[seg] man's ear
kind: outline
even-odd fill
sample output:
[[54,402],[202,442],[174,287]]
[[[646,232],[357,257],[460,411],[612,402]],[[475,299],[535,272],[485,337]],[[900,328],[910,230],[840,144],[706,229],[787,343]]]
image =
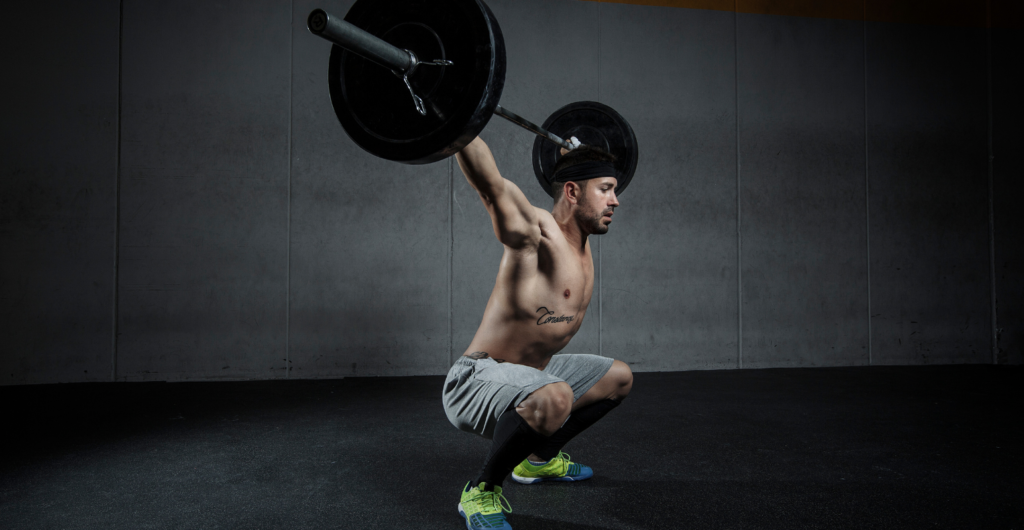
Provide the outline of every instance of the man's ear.
[[578,204],[580,198],[579,196],[581,188],[576,182],[570,181],[563,184],[565,194],[568,201],[572,204]]

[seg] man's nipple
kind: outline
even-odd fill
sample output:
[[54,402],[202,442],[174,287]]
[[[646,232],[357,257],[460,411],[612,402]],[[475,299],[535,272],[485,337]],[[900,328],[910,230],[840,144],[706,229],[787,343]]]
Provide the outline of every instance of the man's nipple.
[[564,296],[565,298],[569,298],[571,293],[569,289],[566,289],[564,292]]

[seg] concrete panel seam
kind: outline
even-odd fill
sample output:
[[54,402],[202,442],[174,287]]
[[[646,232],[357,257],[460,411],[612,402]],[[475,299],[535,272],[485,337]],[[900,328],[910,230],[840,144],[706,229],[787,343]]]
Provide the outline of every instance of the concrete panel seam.
[[[868,58],[867,47],[867,24],[866,20],[863,24],[864,98],[864,154],[865,166],[864,170],[865,176],[865,212],[867,279],[867,321],[868,343],[868,366],[872,365],[873,361],[872,338],[871,271],[870,238],[870,179],[868,143],[868,101],[867,62]],[[866,13],[866,1],[864,7]]]
[[292,180],[292,139],[294,99],[293,95],[294,81],[294,3],[293,0],[290,4],[289,75],[289,89],[288,93],[289,105],[287,143],[288,171],[288,179],[286,199],[286,270],[285,331],[285,378],[290,378],[291,367],[290,354],[290,284],[291,246],[290,242],[291,228],[291,202]]
[[742,286],[742,242],[741,219],[741,167],[739,118],[740,110],[738,94],[738,13],[734,9],[734,95],[735,117],[736,183],[736,226],[737,248],[737,369],[743,369],[743,326],[742,311],[743,307]]
[[[990,308],[992,364],[998,364],[999,357],[996,278],[994,224],[994,189],[993,102],[992,69],[992,31],[991,26],[986,30],[987,95],[987,141],[988,159],[987,163],[988,193],[989,250],[990,294]],[[991,2],[987,2],[988,15],[991,19]]]
[[[598,269],[598,347],[598,355],[603,355],[603,254],[601,241],[599,238],[598,243],[598,252],[599,256]],[[597,15],[598,44],[597,59],[597,85],[598,101],[601,101],[601,74],[602,52],[602,32],[601,5],[599,2],[596,7]]]
[[115,208],[114,223],[113,266],[112,330],[111,347],[111,381],[117,380],[118,330],[119,260],[120,193],[122,115],[123,61],[123,10],[124,4],[123,0],[119,4],[118,76],[116,149],[115,160],[115,191],[114,204]]
[[448,310],[447,348],[448,350],[449,368],[454,364],[453,325],[453,271],[454,249],[454,224],[453,220],[454,214],[453,208],[454,188],[454,165],[451,156],[448,160],[448,256],[447,264]]

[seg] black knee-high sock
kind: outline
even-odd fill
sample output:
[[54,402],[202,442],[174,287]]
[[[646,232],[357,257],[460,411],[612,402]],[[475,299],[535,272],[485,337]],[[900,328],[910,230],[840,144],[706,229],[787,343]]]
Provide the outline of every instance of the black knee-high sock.
[[495,428],[490,452],[477,480],[471,486],[475,486],[482,482],[486,482],[488,490],[501,485],[513,468],[529,456],[538,447],[545,442],[546,438],[535,430],[512,407],[500,416]]
[[606,414],[620,404],[619,400],[606,399],[581,408],[572,413],[560,429],[547,438],[543,444],[532,453],[545,460],[549,460],[557,456],[566,443],[581,432],[596,422]]

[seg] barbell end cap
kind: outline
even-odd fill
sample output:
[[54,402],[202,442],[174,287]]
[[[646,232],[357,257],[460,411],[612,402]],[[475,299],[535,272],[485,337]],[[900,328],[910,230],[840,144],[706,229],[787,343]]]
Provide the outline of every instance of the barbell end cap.
[[326,29],[329,18],[329,14],[322,9],[314,9],[307,18],[307,29],[314,34],[319,35]]

